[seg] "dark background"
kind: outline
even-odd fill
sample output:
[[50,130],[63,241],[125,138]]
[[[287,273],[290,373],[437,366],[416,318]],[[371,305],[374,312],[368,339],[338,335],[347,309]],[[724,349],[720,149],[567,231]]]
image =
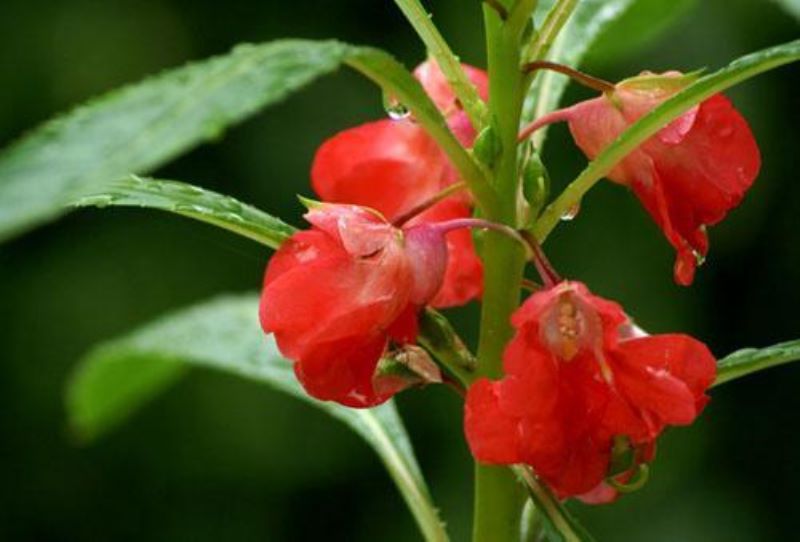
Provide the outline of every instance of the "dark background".
[[[77,359],[95,342],[115,336],[162,313],[217,294],[257,289],[268,254],[253,243],[179,218],[133,209],[79,212],[0,247],[0,539],[26,541],[117,540],[416,540],[418,535],[406,509],[373,453],[344,427],[312,408],[261,386],[218,374],[198,371],[150,405],[126,425],[91,447],[74,446],[66,429],[62,389]],[[729,93],[752,125],[763,151],[763,172],[742,206],[711,231],[712,253],[691,290],[677,287],[671,281],[672,250],[630,194],[607,182],[592,192],[577,220],[559,229],[547,247],[561,273],[586,281],[597,293],[620,300],[650,332],[685,331],[705,340],[720,356],[742,346],[760,346],[800,337],[800,206],[797,67],[788,67],[753,80]],[[137,1],[58,1],[4,0],[0,9],[0,144],[5,144],[44,119],[90,97],[159,70],[228,50],[235,43],[291,36],[340,39],[385,47],[412,66],[422,59],[423,51],[391,2],[370,0],[284,2],[171,0]],[[795,534],[799,479],[800,368],[789,366],[715,389],[710,407],[692,428],[669,431],[662,441],[649,486],[607,508],[574,507],[600,540],[728,541],[788,540]],[[298,192],[309,195],[308,170],[315,147],[335,130],[382,115],[379,93],[356,75],[342,71],[157,172],[161,175],[227,192],[299,225]],[[587,69],[612,81],[645,70],[719,67],[738,55],[798,37],[798,25],[767,0],[682,0],[687,6],[673,26],[643,44],[636,27],[618,30],[588,61]],[[467,540],[470,525],[471,470],[460,427],[460,403],[441,387],[403,395],[398,400],[436,499],[456,541]],[[483,38],[477,1],[429,2],[444,33],[465,60],[482,66]],[[554,130],[545,154],[557,184],[571,178],[585,163],[560,127]],[[456,316],[465,329],[474,329],[475,307]],[[573,87],[566,97],[570,102],[588,95]],[[651,17],[638,25],[667,25]]]

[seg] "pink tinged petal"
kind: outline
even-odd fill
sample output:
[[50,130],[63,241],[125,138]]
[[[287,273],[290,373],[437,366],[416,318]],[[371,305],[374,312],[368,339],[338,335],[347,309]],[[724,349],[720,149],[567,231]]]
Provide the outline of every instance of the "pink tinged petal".
[[434,141],[415,123],[409,120],[380,120],[343,131],[326,141],[317,151],[311,171],[312,185],[316,193],[325,201],[357,204],[374,208],[392,220],[434,195],[443,187],[445,172],[449,167],[447,160]]
[[500,407],[494,384],[486,379],[480,379],[471,386],[468,392],[465,405],[465,415],[464,428],[468,444],[473,455],[480,462],[492,464],[511,464],[520,462],[518,426],[517,420],[505,414]]
[[399,246],[401,237],[398,230],[394,228],[381,216],[376,212],[364,207],[353,205],[321,203],[310,210],[304,215],[307,221],[316,227],[324,231],[339,241],[347,252],[353,257],[366,257],[374,254],[382,250],[392,243]]
[[448,251],[444,233],[434,225],[422,223],[404,230],[405,238],[405,251],[408,257],[414,278],[414,284],[411,294],[411,302],[419,307],[426,304],[434,297],[441,287],[444,279],[448,256]]
[[[447,248],[447,263],[443,280],[441,287],[429,304],[438,308],[445,308],[462,305],[481,296],[483,288],[483,266],[475,250],[471,232],[467,228],[448,232],[445,237]],[[468,206],[458,197],[452,197],[440,202],[420,215],[410,222],[408,226],[415,226],[420,224],[442,222],[453,219],[470,217],[472,214]]]
[[594,505],[603,504],[607,504],[615,501],[619,496],[619,492],[606,482],[602,482],[591,490],[585,493],[575,496],[581,501],[586,504]]

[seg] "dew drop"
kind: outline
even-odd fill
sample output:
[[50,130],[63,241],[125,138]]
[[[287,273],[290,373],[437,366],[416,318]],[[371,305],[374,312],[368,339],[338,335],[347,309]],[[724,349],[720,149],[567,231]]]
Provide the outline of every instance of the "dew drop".
[[394,120],[400,120],[408,118],[411,113],[409,109],[395,98],[384,92],[383,101],[384,108],[389,117]]
[[77,207],[97,207],[102,208],[111,205],[116,199],[114,195],[108,194],[99,194],[95,195],[82,197],[73,204]]
[[199,205],[185,204],[177,204],[172,207],[173,211],[177,213],[203,214],[209,214],[208,209],[204,207]]
[[566,211],[560,217],[562,221],[571,221],[576,218],[580,211],[580,205],[581,204],[577,203],[571,207]]
[[245,219],[241,215],[231,212],[226,212],[219,215],[224,219],[230,222],[237,223],[244,223]]
[[693,250],[692,252],[696,262],[696,264],[698,267],[703,265],[706,261],[706,256],[705,256],[697,250]]

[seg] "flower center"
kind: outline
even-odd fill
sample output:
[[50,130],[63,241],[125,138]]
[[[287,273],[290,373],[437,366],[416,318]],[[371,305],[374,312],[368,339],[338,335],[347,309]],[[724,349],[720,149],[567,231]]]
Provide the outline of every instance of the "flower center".
[[559,336],[558,344],[560,352],[560,357],[567,361],[572,360],[579,351],[579,340],[583,326],[581,321],[583,320],[576,307],[567,294],[560,298],[557,308],[556,325]]

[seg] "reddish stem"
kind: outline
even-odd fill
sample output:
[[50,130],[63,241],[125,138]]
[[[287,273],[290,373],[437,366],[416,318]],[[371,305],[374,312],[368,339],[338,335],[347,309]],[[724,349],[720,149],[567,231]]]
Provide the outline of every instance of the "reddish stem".
[[530,136],[541,128],[557,122],[568,121],[572,113],[571,108],[566,108],[551,112],[537,119],[522,129],[518,136],[518,142],[526,141]]
[[546,288],[549,288],[557,284],[562,280],[560,276],[554,268],[542,250],[541,246],[533,235],[526,231],[521,231],[520,235],[530,247],[533,253],[533,262]]
[[586,87],[605,93],[614,91],[615,87],[612,83],[585,73],[565,65],[547,61],[541,60],[527,64],[523,67],[523,71],[528,74],[541,69],[551,70],[568,76]]
[[401,215],[393,221],[393,225],[399,228],[420,214],[426,211],[441,201],[458,192],[467,188],[466,182],[459,182],[449,186],[433,196]]

